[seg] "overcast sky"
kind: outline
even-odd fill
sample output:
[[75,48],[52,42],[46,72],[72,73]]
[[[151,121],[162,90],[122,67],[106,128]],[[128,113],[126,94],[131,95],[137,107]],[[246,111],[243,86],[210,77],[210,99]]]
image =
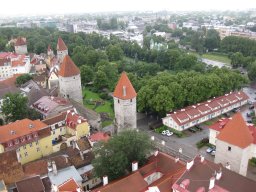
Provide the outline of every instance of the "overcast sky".
[[53,13],[59,14],[68,13],[98,12],[123,11],[129,11],[148,10],[152,11],[167,10],[173,11],[188,10],[234,10],[241,9],[256,8],[256,0],[9,0],[11,1],[5,0],[1,3],[1,10],[0,15],[33,15]]

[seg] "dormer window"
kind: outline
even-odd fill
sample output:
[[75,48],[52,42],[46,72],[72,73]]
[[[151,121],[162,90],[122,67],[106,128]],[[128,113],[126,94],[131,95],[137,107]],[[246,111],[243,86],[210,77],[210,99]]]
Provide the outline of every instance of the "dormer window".
[[31,135],[27,135],[27,139],[29,140],[33,139],[31,137]]
[[25,137],[22,137],[21,140],[21,142],[25,142]]
[[17,138],[15,141],[15,144],[19,144],[19,140]]
[[37,135],[39,134],[35,133],[32,135],[36,138],[39,136]]
[[12,147],[13,145],[14,144],[10,141],[9,143],[8,141],[8,147]]

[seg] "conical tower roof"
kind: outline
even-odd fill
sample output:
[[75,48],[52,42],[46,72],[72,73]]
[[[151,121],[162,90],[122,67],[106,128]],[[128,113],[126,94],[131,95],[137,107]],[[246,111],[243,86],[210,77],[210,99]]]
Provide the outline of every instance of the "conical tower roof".
[[61,37],[58,38],[57,47],[57,51],[63,51],[68,50],[68,49]]
[[232,118],[225,126],[222,131],[221,131],[217,137],[218,139],[233,145],[237,146],[241,148],[245,148],[251,144],[253,143],[253,138],[252,134],[246,124],[241,114],[242,113],[236,113]]
[[131,99],[137,96],[137,94],[127,75],[124,71],[121,75],[121,76],[116,86],[114,91],[113,96],[118,98],[121,99],[125,100],[127,99]]
[[15,45],[15,46],[19,46],[26,45],[26,41],[21,37],[18,37],[16,42]]
[[60,67],[59,76],[66,77],[70,77],[75,76],[79,74],[80,74],[80,70],[79,69],[74,63],[70,57],[71,56],[66,55],[64,58],[62,63]]

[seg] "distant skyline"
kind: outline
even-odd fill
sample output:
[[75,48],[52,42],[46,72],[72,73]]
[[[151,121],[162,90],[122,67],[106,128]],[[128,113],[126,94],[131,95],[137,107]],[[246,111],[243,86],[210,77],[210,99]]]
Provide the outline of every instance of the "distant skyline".
[[189,11],[196,10],[194,11],[203,10],[241,10],[253,8],[256,8],[256,0],[192,0],[154,0],[156,1],[148,0],[146,1],[134,0],[71,0],[72,1],[65,0],[14,0],[10,1],[4,1],[0,3],[2,8],[0,14],[2,16],[36,15],[49,14],[58,14],[81,13],[106,12],[123,11],[159,11],[163,10],[172,11]]

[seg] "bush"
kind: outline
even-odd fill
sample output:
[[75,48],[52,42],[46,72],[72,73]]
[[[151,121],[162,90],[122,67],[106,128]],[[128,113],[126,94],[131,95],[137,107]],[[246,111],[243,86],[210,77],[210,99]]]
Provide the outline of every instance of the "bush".
[[254,156],[253,158],[249,160],[249,164],[254,167],[256,167],[256,158]]
[[103,92],[99,94],[99,97],[104,100],[108,100],[109,98],[108,94],[104,92]]
[[209,145],[209,138],[203,138],[203,139],[196,143],[197,148],[199,149],[205,146],[213,147],[212,146],[210,143]]

